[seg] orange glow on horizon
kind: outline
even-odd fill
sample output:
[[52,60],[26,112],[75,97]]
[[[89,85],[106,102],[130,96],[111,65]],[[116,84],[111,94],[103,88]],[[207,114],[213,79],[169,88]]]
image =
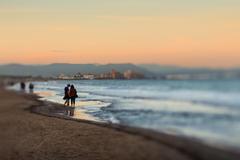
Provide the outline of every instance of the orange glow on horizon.
[[[107,0],[110,6],[101,6],[100,10],[91,10],[94,4],[86,4],[83,2],[74,2],[78,4],[67,3],[68,9],[64,8],[65,3],[59,2],[59,10],[53,4],[49,4],[48,11],[38,7],[37,3],[44,3],[42,2],[35,2],[35,8],[31,6],[24,8],[20,5],[18,9],[6,8],[0,11],[4,13],[0,15],[0,64],[14,63],[35,64],[64,63],[97,63],[101,64],[110,63],[153,63],[165,65],[174,65],[192,67],[240,67],[240,6],[222,5],[218,7],[214,6],[209,2],[202,2],[202,6],[209,5],[209,8],[197,8],[199,6],[192,3],[188,10],[182,10],[181,6],[174,6],[179,10],[164,10],[160,4],[164,4],[171,8],[173,4],[166,2],[159,3],[154,0],[155,6],[144,2],[118,2],[121,6]],[[124,4],[133,5],[138,5],[140,8],[132,9],[126,9]],[[69,9],[75,5],[83,8],[81,13],[78,7],[74,9]],[[91,8],[85,10],[84,5]],[[176,4],[181,5],[177,1]]]

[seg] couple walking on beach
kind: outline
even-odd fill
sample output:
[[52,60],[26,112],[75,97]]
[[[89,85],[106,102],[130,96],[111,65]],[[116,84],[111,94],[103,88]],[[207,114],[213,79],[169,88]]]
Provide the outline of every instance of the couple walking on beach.
[[[25,92],[26,85],[25,82],[21,81],[23,82],[20,82],[20,85],[21,91]],[[34,84],[33,83],[29,83],[29,93],[33,93],[34,88]]]
[[71,85],[69,84],[65,87],[64,92],[64,96],[63,98],[65,101],[64,105],[67,106],[69,106],[70,99],[71,101],[71,106],[74,107],[75,105],[75,99],[78,97],[77,92],[74,86],[75,85]]

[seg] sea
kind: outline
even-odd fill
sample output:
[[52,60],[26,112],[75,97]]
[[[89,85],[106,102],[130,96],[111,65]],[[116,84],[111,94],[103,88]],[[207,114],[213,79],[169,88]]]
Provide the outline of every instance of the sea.
[[114,123],[123,125],[143,128],[169,134],[189,137],[201,140],[207,143],[224,145],[236,147],[240,147],[240,80],[74,80],[70,81],[60,80],[56,81],[38,82],[33,82],[35,86],[35,92],[41,95],[43,100],[50,101],[63,104],[64,88],[67,84],[73,84],[77,90],[79,97],[75,100],[77,101],[75,109],[76,112],[80,112],[83,114],[76,114],[74,118],[84,119],[106,123]]

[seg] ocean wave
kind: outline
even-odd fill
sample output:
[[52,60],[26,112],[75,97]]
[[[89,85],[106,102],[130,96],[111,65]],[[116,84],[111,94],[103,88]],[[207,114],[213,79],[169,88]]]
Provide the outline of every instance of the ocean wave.
[[[168,129],[175,130],[177,134],[182,133],[187,135],[205,139],[217,137],[223,137],[224,141],[232,142],[234,141],[240,146],[239,136],[240,124],[240,81],[152,81],[145,81],[73,81],[78,92],[79,97],[77,101],[76,109],[81,111],[105,122],[116,123],[163,131],[167,131]],[[51,90],[56,92],[55,96],[51,97],[46,97],[46,99],[51,100],[58,101],[58,103],[64,103],[61,96],[63,93],[63,89],[68,82],[66,81],[55,81],[42,84],[41,82],[37,83],[36,88],[38,90]]]
[[118,91],[114,90],[96,91],[88,91],[84,90],[83,92],[86,92],[93,96],[101,96],[111,98],[135,99],[158,100],[162,100],[166,99],[167,100],[186,101],[194,103],[205,104],[213,105],[217,106],[238,107],[240,106],[240,102],[239,98],[240,96],[240,92],[238,93],[229,93],[227,94],[223,92],[203,91],[196,91],[184,90],[163,92],[159,91],[153,91],[149,92],[143,91],[135,91],[137,90],[131,91],[126,90]]

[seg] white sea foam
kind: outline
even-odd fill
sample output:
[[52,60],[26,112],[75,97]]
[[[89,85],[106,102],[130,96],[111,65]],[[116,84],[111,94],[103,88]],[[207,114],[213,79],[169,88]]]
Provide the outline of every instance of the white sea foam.
[[[236,80],[227,81],[221,80],[217,81],[153,81],[149,80],[137,81],[114,81],[70,81],[77,89],[79,97],[76,104],[76,110],[83,114],[78,114],[77,118],[83,118],[92,120],[109,122],[140,127],[153,129],[159,131],[174,131],[175,134],[183,134],[208,141],[210,139],[217,142],[227,142],[231,144],[240,146],[240,137],[239,133],[240,129],[240,82]],[[39,82],[35,83],[36,91],[43,92],[50,91],[51,95],[46,95],[43,99],[59,103],[63,103],[63,91],[68,81],[51,81],[49,82]]]

